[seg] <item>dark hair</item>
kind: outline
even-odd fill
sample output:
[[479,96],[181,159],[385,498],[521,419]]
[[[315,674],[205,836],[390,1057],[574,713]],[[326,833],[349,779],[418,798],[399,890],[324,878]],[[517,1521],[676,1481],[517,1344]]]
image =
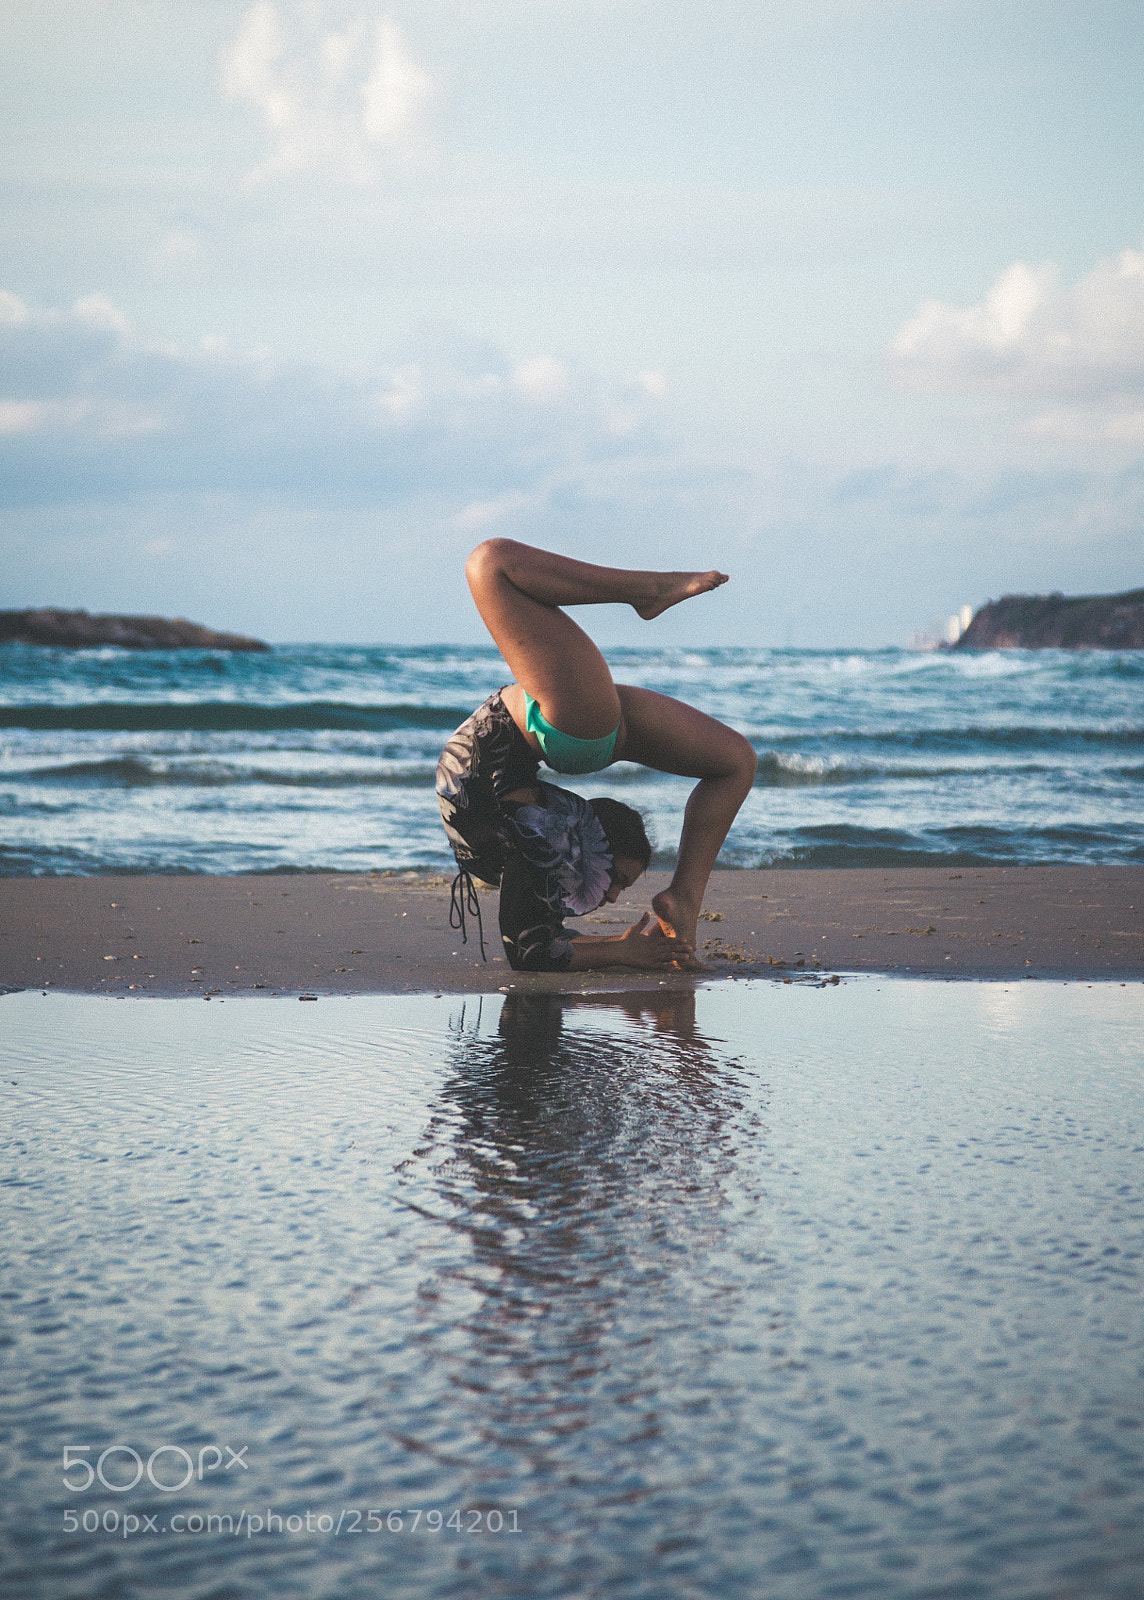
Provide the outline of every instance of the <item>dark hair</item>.
[[588,801],[608,838],[614,857],[621,856],[638,860],[646,870],[651,860],[652,850],[642,817],[638,811],[610,797],[598,797]]

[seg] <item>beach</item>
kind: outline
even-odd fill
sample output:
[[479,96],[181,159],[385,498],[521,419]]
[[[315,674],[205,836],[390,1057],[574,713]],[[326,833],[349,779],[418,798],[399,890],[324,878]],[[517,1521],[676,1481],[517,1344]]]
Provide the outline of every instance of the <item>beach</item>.
[[[469,919],[467,944],[449,925],[449,877],[437,874],[139,875],[0,879],[0,986],[116,994],[200,995],[494,992],[503,988],[559,992],[756,977],[803,981],[854,972],[987,980],[1022,978],[1137,981],[1144,975],[1144,867],[1043,866],[719,871],[711,879],[700,929],[701,974],[610,969],[574,974],[514,974],[500,951],[496,891],[479,892],[488,960],[482,961],[475,918]],[[620,933],[644,911],[668,874],[652,871],[618,902],[573,923],[592,935]]]

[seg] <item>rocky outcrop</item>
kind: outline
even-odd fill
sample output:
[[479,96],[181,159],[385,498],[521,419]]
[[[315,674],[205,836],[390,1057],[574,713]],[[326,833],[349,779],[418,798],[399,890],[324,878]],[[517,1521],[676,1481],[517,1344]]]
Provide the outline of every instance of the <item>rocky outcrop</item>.
[[270,648],[265,642],[240,635],[215,631],[181,618],[170,619],[152,616],[92,615],[85,610],[69,611],[48,608],[39,610],[0,611],[0,641],[78,649],[110,646],[135,650],[210,649],[236,651],[264,651]]
[[956,650],[1025,648],[1102,649],[1144,649],[1144,588],[1116,595],[1069,597],[1059,594],[1032,596],[1007,596],[987,603],[975,615],[954,646]]

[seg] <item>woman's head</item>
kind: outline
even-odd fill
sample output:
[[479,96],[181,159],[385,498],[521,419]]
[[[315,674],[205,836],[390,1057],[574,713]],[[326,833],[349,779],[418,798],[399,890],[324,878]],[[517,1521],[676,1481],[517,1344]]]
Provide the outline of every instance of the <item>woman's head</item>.
[[641,814],[632,808],[609,797],[592,798],[589,803],[603,828],[614,856],[622,856],[638,860],[645,870],[650,863],[652,850]]
[[630,886],[650,863],[652,851],[642,817],[636,810],[608,797],[593,798],[589,803],[605,833],[613,856],[612,884],[605,898],[613,901],[621,890]]

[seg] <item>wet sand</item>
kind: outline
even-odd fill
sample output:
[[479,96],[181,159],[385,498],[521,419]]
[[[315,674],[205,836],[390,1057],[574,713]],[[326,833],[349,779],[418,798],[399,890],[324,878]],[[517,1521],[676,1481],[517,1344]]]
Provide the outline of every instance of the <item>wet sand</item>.
[[[467,945],[449,925],[449,879],[421,874],[316,875],[0,878],[0,986],[143,995],[313,994],[492,991],[511,987],[551,991],[690,986],[695,975],[611,969],[579,974],[513,974],[500,951],[495,891],[481,892],[488,962],[482,962],[472,921]],[[1044,867],[726,871],[713,875],[699,932],[705,981],[720,977],[822,982],[832,974],[858,972],[975,979],[1038,978],[1137,981],[1144,977],[1144,867]],[[618,933],[638,917],[667,875],[652,872],[620,901],[572,924],[594,934]]]

